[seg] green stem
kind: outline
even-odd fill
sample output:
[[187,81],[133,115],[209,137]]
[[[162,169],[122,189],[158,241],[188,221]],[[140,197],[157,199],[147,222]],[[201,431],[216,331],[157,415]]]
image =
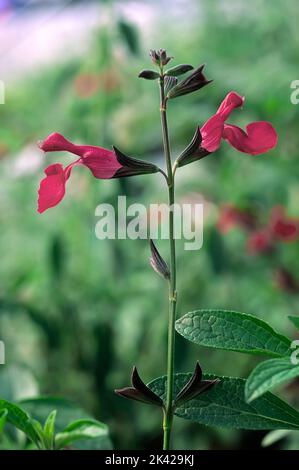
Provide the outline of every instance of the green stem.
[[172,170],[172,165],[168,129],[166,110],[166,106],[167,102],[165,98],[164,87],[164,78],[162,74],[160,81],[160,108],[164,150],[167,169],[168,195],[169,201],[169,232],[170,254],[170,270],[169,293],[169,313],[168,336],[167,361],[166,403],[165,404],[163,426],[164,437],[163,442],[163,450],[169,450],[171,443],[171,436],[173,421],[173,399],[174,377],[174,362],[175,340],[175,330],[176,308],[177,299],[176,284],[176,254],[174,234],[174,219],[173,206],[175,201],[174,180],[174,174]]

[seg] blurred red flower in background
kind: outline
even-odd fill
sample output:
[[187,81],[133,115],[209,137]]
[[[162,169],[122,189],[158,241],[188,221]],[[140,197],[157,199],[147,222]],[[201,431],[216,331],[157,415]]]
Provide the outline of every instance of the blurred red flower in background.
[[274,238],[281,241],[293,241],[298,239],[299,231],[299,221],[294,218],[290,218],[285,215],[285,209],[281,206],[275,206],[271,211],[269,223],[269,227]]
[[226,233],[233,228],[237,226],[242,227],[246,229],[253,229],[256,225],[256,217],[251,211],[244,209],[240,209],[236,207],[231,204],[224,204],[220,210],[220,215],[217,223],[217,227],[220,232]]
[[270,232],[266,229],[261,229],[256,231],[255,231],[249,235],[247,242],[247,249],[249,254],[253,254],[268,253],[272,251],[273,247],[271,236]]

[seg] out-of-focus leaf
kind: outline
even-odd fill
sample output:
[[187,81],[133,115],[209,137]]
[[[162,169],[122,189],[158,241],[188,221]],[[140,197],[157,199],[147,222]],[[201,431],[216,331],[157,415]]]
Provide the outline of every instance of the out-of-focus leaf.
[[[30,414],[33,418],[43,423],[54,408],[57,412],[55,426],[56,432],[61,433],[69,426],[69,424],[75,421],[86,420],[93,420],[92,416],[84,410],[71,402],[62,398],[54,397],[38,397],[33,399],[23,400],[21,404]],[[108,434],[97,439],[91,440],[87,438],[74,443],[72,447],[79,449],[96,449],[105,449],[107,450],[112,448],[112,444]]]
[[7,365],[4,369],[0,369],[0,396],[6,400],[13,402],[29,396],[32,396],[38,393],[38,386],[36,381],[33,375],[29,370],[24,367],[18,366],[13,366]]
[[298,330],[299,330],[299,317],[292,316],[288,316],[289,319]]
[[268,447],[272,445],[282,439],[286,437],[291,433],[295,431],[283,430],[273,430],[275,431],[271,431],[268,433],[266,435],[263,439],[261,443],[261,446],[264,447]]
[[8,412],[9,411],[5,409],[0,412],[0,437],[2,433],[7,419]]
[[122,19],[118,21],[118,26],[120,33],[130,52],[134,55],[138,55],[140,51],[139,36],[138,31],[135,26],[128,22],[123,19]]
[[55,427],[55,423],[57,414],[57,410],[53,410],[48,417],[45,423],[44,428],[44,439],[46,440],[47,448],[52,449],[54,448],[54,443]]
[[5,410],[6,414],[6,418],[7,422],[11,424],[23,432],[36,444],[38,443],[39,439],[30,417],[22,408],[12,403],[5,400],[0,400],[0,412]]
[[104,424],[98,421],[91,419],[82,419],[74,422],[67,426],[63,432],[56,435],[55,440],[55,447],[59,449],[65,448],[70,445],[79,440],[96,439],[102,440],[104,437],[103,444],[103,449],[105,449],[106,438],[108,437],[108,427]]

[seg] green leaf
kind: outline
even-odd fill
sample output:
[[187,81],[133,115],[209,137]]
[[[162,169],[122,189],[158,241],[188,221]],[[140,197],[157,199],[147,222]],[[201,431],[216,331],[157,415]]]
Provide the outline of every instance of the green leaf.
[[159,73],[156,72],[152,70],[148,70],[146,69],[141,71],[138,76],[139,78],[143,78],[149,80],[155,80],[159,78],[160,77]]
[[286,337],[274,331],[268,324],[252,315],[232,311],[218,310],[200,310],[188,313],[176,321],[176,330],[185,338],[199,345],[215,348],[236,351],[251,354],[265,354],[278,357],[290,355],[291,340]]
[[53,449],[54,447],[55,424],[57,414],[57,410],[53,410],[49,415],[45,423],[44,428],[44,438],[48,449]]
[[0,435],[2,434],[4,427],[6,423],[8,412],[8,411],[9,410],[5,409],[0,412]]
[[[68,427],[69,423],[79,420],[92,419],[92,417],[84,410],[75,404],[63,398],[47,396],[42,396],[31,399],[22,400],[21,405],[36,419],[41,422],[44,422],[53,409],[57,410],[57,415],[55,424],[56,432],[61,433]],[[73,448],[84,450],[108,450],[113,448],[113,447],[108,434],[93,440],[87,438],[74,443]]]
[[263,439],[261,443],[262,448],[263,447],[267,447],[272,445],[280,440],[284,438],[293,432],[294,434],[294,431],[284,430],[273,430],[275,431],[271,431],[268,433],[266,435]]
[[119,31],[130,52],[134,55],[138,55],[140,50],[139,37],[138,31],[134,25],[122,19],[118,21],[118,25]]
[[7,412],[6,418],[8,422],[23,432],[37,445],[39,439],[31,420],[30,416],[20,407],[12,403],[5,400],[0,400],[0,412],[6,410]]
[[188,64],[182,64],[175,66],[167,70],[165,73],[166,76],[179,76],[186,73],[187,72],[193,70],[194,68],[192,65]]
[[[220,382],[205,393],[177,408],[175,414],[180,417],[185,419],[194,421],[201,424],[230,428],[241,429],[263,430],[270,429],[284,429],[299,430],[299,414],[296,410],[274,395],[268,392],[262,397],[250,404],[246,403],[244,394],[245,384],[245,379],[225,377],[220,377]],[[166,377],[161,377],[148,384],[152,391],[157,394],[163,399],[165,399],[165,389]],[[175,394],[187,383],[192,374],[175,374]],[[210,374],[209,374],[202,377],[206,380],[213,380],[219,377]]]
[[293,316],[288,316],[289,320],[293,323],[295,327],[299,330],[299,317]]
[[245,397],[247,402],[251,402],[262,395],[270,389],[296,377],[299,376],[299,365],[295,365],[291,363],[291,357],[286,358],[271,359],[258,364],[248,377],[245,388]]
[[69,445],[76,441],[84,439],[96,439],[106,437],[108,436],[108,429],[106,425],[98,421],[91,419],[82,419],[74,422],[67,426],[63,432],[56,435],[55,440],[55,444],[56,448],[60,449],[64,448]]

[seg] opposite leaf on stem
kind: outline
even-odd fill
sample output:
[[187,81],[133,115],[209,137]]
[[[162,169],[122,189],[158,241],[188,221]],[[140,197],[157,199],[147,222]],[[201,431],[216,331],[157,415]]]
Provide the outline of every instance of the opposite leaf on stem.
[[160,74],[152,70],[143,70],[139,73],[138,77],[141,78],[149,80],[155,80],[159,78],[160,76]]
[[221,381],[219,379],[211,380],[202,380],[202,370],[198,361],[196,364],[195,370],[189,381],[185,385],[178,394],[174,401],[175,408],[186,402],[189,401],[208,390]]
[[192,70],[195,68],[191,65],[187,64],[181,64],[167,70],[165,73],[166,76],[175,76],[175,77],[186,73],[187,72]]
[[157,273],[165,279],[168,280],[170,279],[170,273],[169,268],[167,264],[162,257],[156,247],[153,241],[150,238],[150,246],[151,252],[150,263],[155,272]]
[[132,387],[127,387],[120,389],[116,389],[115,392],[116,394],[125,398],[134,400],[149,404],[155,405],[161,407],[164,405],[162,399],[148,388],[141,379],[139,375],[136,367],[134,366],[132,373],[131,378]]

